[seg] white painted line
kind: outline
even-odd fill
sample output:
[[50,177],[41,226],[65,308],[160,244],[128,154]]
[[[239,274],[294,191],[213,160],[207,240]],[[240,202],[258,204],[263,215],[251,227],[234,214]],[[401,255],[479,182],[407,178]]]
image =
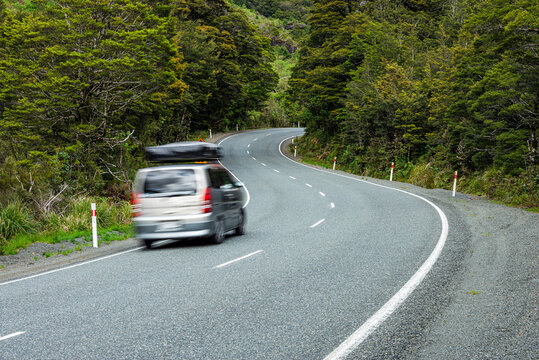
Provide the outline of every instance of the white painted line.
[[296,178],[292,176],[289,176],[290,179],[296,180]]
[[312,188],[312,185],[311,185],[307,183],[305,183],[305,185],[311,188]]
[[259,250],[241,257],[224,263],[214,267],[214,269],[221,268],[231,264],[242,260],[255,255],[259,253],[263,252],[263,250]]
[[262,166],[268,166],[264,163],[261,163]]
[[332,202],[330,205],[331,208],[335,208],[335,204]]
[[22,331],[24,332],[18,332],[7,335],[3,337],[0,337],[0,341],[1,341],[17,336],[24,334],[26,332]]
[[251,158],[256,161],[256,158],[254,157]]
[[327,196],[322,192],[319,192],[319,194],[323,197]]
[[259,139],[257,138],[256,138],[252,141],[257,141]]
[[325,221],[325,219],[321,219],[321,220],[314,224],[309,227],[312,228],[316,227]]
[[110,255],[99,258],[84,262],[57,269],[41,273],[26,277],[19,279],[8,281],[0,284],[2,286],[14,283],[21,281],[30,279],[42,276],[69,269],[81,266],[95,262],[103,260],[117,256],[132,252],[145,248],[145,246],[141,246],[133,249]]
[[447,239],[449,228],[448,220],[444,212],[436,205],[427,199],[420,196],[404,190],[398,189],[337,173],[327,171],[308,166],[289,158],[282,153],[281,149],[282,143],[291,138],[290,137],[283,140],[279,145],[279,151],[281,155],[290,161],[305,167],[334,176],[338,176],[352,180],[387,189],[404,193],[422,200],[434,208],[440,217],[442,228],[438,241],[434,249],[427,259],[416,272],[401,289],[359,328],[343,342],[340,346],[327,356],[324,360],[332,360],[343,359],[353,351],[393,313],[404,302],[423,280],[433,267],[440,255]]
[[249,143],[247,147],[250,148],[251,144],[250,145]]
[[251,154],[249,153],[251,152],[247,151],[246,150],[247,154]]
[[[246,208],[250,202],[250,194],[248,190],[248,189],[242,181],[243,185],[243,188],[246,194],[247,198],[247,199],[242,208]],[[230,173],[236,180],[241,182],[241,180],[231,171],[223,165],[221,161],[218,162],[226,169],[230,172]],[[234,136],[236,136],[240,134],[235,134],[223,139],[216,144],[220,145],[223,142]],[[254,157],[253,157],[254,161],[255,160]]]
[[279,173],[281,171],[274,169],[273,170],[277,173]]

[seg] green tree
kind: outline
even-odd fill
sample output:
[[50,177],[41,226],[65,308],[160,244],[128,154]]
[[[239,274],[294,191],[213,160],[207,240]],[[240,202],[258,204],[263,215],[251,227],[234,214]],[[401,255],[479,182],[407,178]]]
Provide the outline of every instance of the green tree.
[[174,29],[166,19],[157,17],[145,3],[124,0],[110,3],[81,0],[63,0],[55,3],[37,3],[42,11],[24,14],[19,18],[10,15],[2,26],[0,40],[0,83],[2,87],[0,101],[3,105],[0,122],[0,137],[5,141],[10,140],[10,154],[26,172],[36,172],[39,168],[55,166],[63,169],[58,182],[68,181],[74,186],[85,188],[102,187],[106,181],[128,180],[123,164],[129,156],[127,142],[144,124],[137,121],[139,117],[157,119],[168,112],[164,110],[180,100],[186,88],[181,79],[183,58],[171,40]]

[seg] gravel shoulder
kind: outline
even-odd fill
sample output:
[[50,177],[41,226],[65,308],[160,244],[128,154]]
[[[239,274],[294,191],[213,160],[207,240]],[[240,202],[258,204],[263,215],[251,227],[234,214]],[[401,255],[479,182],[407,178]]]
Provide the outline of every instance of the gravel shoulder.
[[[538,260],[539,214],[492,203],[484,199],[459,193],[453,198],[448,190],[421,188],[410,184],[360,177],[372,182],[405,190],[423,196],[437,204],[448,216],[450,227],[446,245],[439,260],[423,282],[401,308],[352,354],[352,358],[387,359],[397,358],[420,359],[536,359],[539,350],[538,311],[537,307],[538,289]],[[45,244],[35,244],[13,256],[0,256],[0,283],[135,248],[141,245],[134,239],[105,244],[96,249],[86,247],[66,255],[58,255],[46,258],[37,255],[43,253]],[[218,134],[211,141],[217,141],[226,135]]]

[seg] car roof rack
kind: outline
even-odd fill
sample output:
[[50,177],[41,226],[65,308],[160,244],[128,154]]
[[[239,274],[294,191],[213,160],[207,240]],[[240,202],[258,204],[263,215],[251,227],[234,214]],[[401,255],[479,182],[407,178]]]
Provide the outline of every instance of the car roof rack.
[[164,145],[148,147],[145,148],[146,159],[151,162],[168,163],[204,162],[207,161],[217,161],[223,157],[223,152],[220,146],[212,143],[189,141],[185,142],[177,142]]

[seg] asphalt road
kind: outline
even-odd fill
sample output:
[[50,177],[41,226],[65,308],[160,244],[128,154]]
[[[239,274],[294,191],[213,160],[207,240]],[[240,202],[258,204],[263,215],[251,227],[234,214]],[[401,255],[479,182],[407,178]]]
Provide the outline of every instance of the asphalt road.
[[[408,193],[309,168],[289,160],[279,152],[279,144],[285,139],[302,132],[298,129],[275,129],[237,134],[222,141],[226,156],[223,162],[245,185],[249,193],[247,233],[242,237],[229,236],[224,244],[213,246],[200,241],[164,244],[152,250],[142,249],[46,275],[0,286],[0,359],[294,359],[322,359],[349,353],[351,358],[421,357],[414,347],[420,339],[428,339],[423,331],[443,306],[437,297],[446,293],[445,276],[424,273],[436,286],[426,285],[416,278],[417,289],[409,300],[406,293],[396,304],[405,301],[405,306],[384,312],[384,307],[410,283],[440,245],[444,229],[443,218],[432,204]],[[442,259],[442,268],[453,274],[466,250],[453,246],[451,257]],[[353,336],[364,327],[373,332],[364,341]],[[418,297],[433,299],[433,303],[413,307]],[[449,239],[455,240],[452,230],[453,216],[449,214]],[[339,346],[348,339],[353,341],[342,353]],[[367,328],[374,318],[381,328]],[[406,338],[405,344],[398,339],[400,330]],[[427,359],[437,349],[428,348]],[[468,235],[460,230],[458,237]],[[408,321],[410,317],[424,322]]]

